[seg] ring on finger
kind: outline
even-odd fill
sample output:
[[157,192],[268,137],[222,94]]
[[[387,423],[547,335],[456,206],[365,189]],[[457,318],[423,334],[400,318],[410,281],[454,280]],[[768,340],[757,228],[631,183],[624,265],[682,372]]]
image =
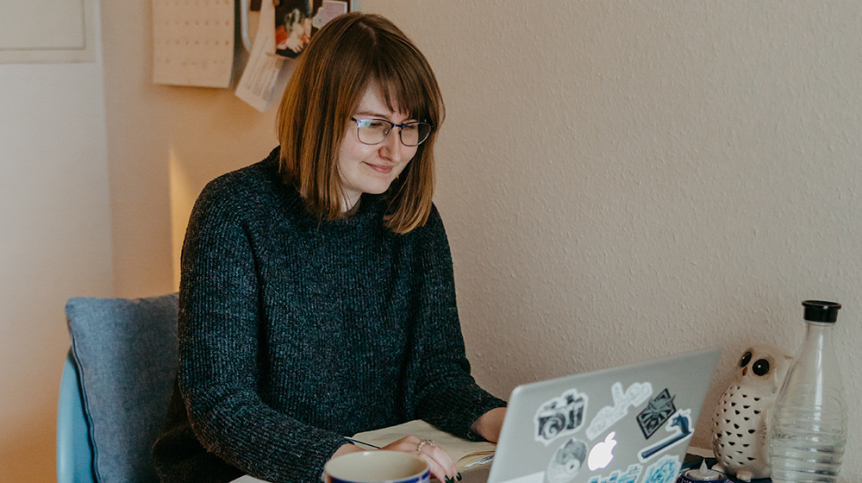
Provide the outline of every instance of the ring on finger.
[[417,453],[421,453],[422,452],[422,448],[427,445],[429,446],[434,445],[434,441],[429,439],[422,439],[418,444],[416,449]]

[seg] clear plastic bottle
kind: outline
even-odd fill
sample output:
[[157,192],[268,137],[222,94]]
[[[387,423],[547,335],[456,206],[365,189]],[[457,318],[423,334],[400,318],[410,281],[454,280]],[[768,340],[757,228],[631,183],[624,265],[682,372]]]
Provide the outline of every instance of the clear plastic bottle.
[[833,346],[833,330],[840,304],[821,301],[804,301],[804,317],[807,324],[806,336],[784,381],[773,410],[769,433],[769,449],[772,483],[831,483],[836,481],[843,456],[847,429],[847,411],[842,380]]

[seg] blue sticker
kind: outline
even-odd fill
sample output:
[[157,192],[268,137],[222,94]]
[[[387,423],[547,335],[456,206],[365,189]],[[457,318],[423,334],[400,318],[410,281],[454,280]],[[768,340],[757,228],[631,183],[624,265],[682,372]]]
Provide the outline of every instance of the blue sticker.
[[641,472],[643,467],[638,464],[631,464],[623,474],[620,470],[615,470],[608,477],[594,476],[587,483],[635,483]]
[[673,456],[665,455],[654,464],[648,467],[641,483],[673,483],[676,481],[681,465],[679,460],[679,456]]
[[642,463],[659,453],[670,448],[691,437],[693,431],[693,427],[691,419],[691,409],[678,411],[670,419],[670,423],[666,426],[666,430],[672,432],[673,434],[658,442],[641,450],[638,454],[639,459]]

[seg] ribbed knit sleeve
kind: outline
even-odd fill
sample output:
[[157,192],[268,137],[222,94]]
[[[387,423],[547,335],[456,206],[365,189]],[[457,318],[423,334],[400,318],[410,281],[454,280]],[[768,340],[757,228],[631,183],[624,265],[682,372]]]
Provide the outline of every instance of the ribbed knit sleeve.
[[244,216],[255,211],[255,206],[236,205],[243,197],[225,198],[232,191],[221,189],[217,181],[203,192],[194,209],[183,251],[179,322],[179,384],[194,434],[207,450],[243,472],[273,482],[317,481],[328,458],[345,442],[341,435],[303,424],[263,403],[259,394],[262,367],[260,351],[261,310],[256,263],[249,236],[254,220]]
[[484,413],[494,408],[506,406],[504,401],[491,395],[477,385],[470,373],[470,365],[467,359],[457,309],[452,259],[446,234],[438,210],[434,207],[426,225],[415,230],[418,238],[417,301],[415,326],[411,344],[410,369],[408,373],[408,407],[415,408],[415,418],[424,420],[444,431],[473,440],[482,439],[469,428]]

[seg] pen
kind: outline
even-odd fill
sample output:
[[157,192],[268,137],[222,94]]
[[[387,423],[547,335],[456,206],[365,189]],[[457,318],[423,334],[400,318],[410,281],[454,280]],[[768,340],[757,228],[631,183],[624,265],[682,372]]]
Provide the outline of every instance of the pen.
[[362,445],[370,447],[376,449],[380,449],[380,447],[351,438],[347,437],[345,437],[346,440],[354,444]]

